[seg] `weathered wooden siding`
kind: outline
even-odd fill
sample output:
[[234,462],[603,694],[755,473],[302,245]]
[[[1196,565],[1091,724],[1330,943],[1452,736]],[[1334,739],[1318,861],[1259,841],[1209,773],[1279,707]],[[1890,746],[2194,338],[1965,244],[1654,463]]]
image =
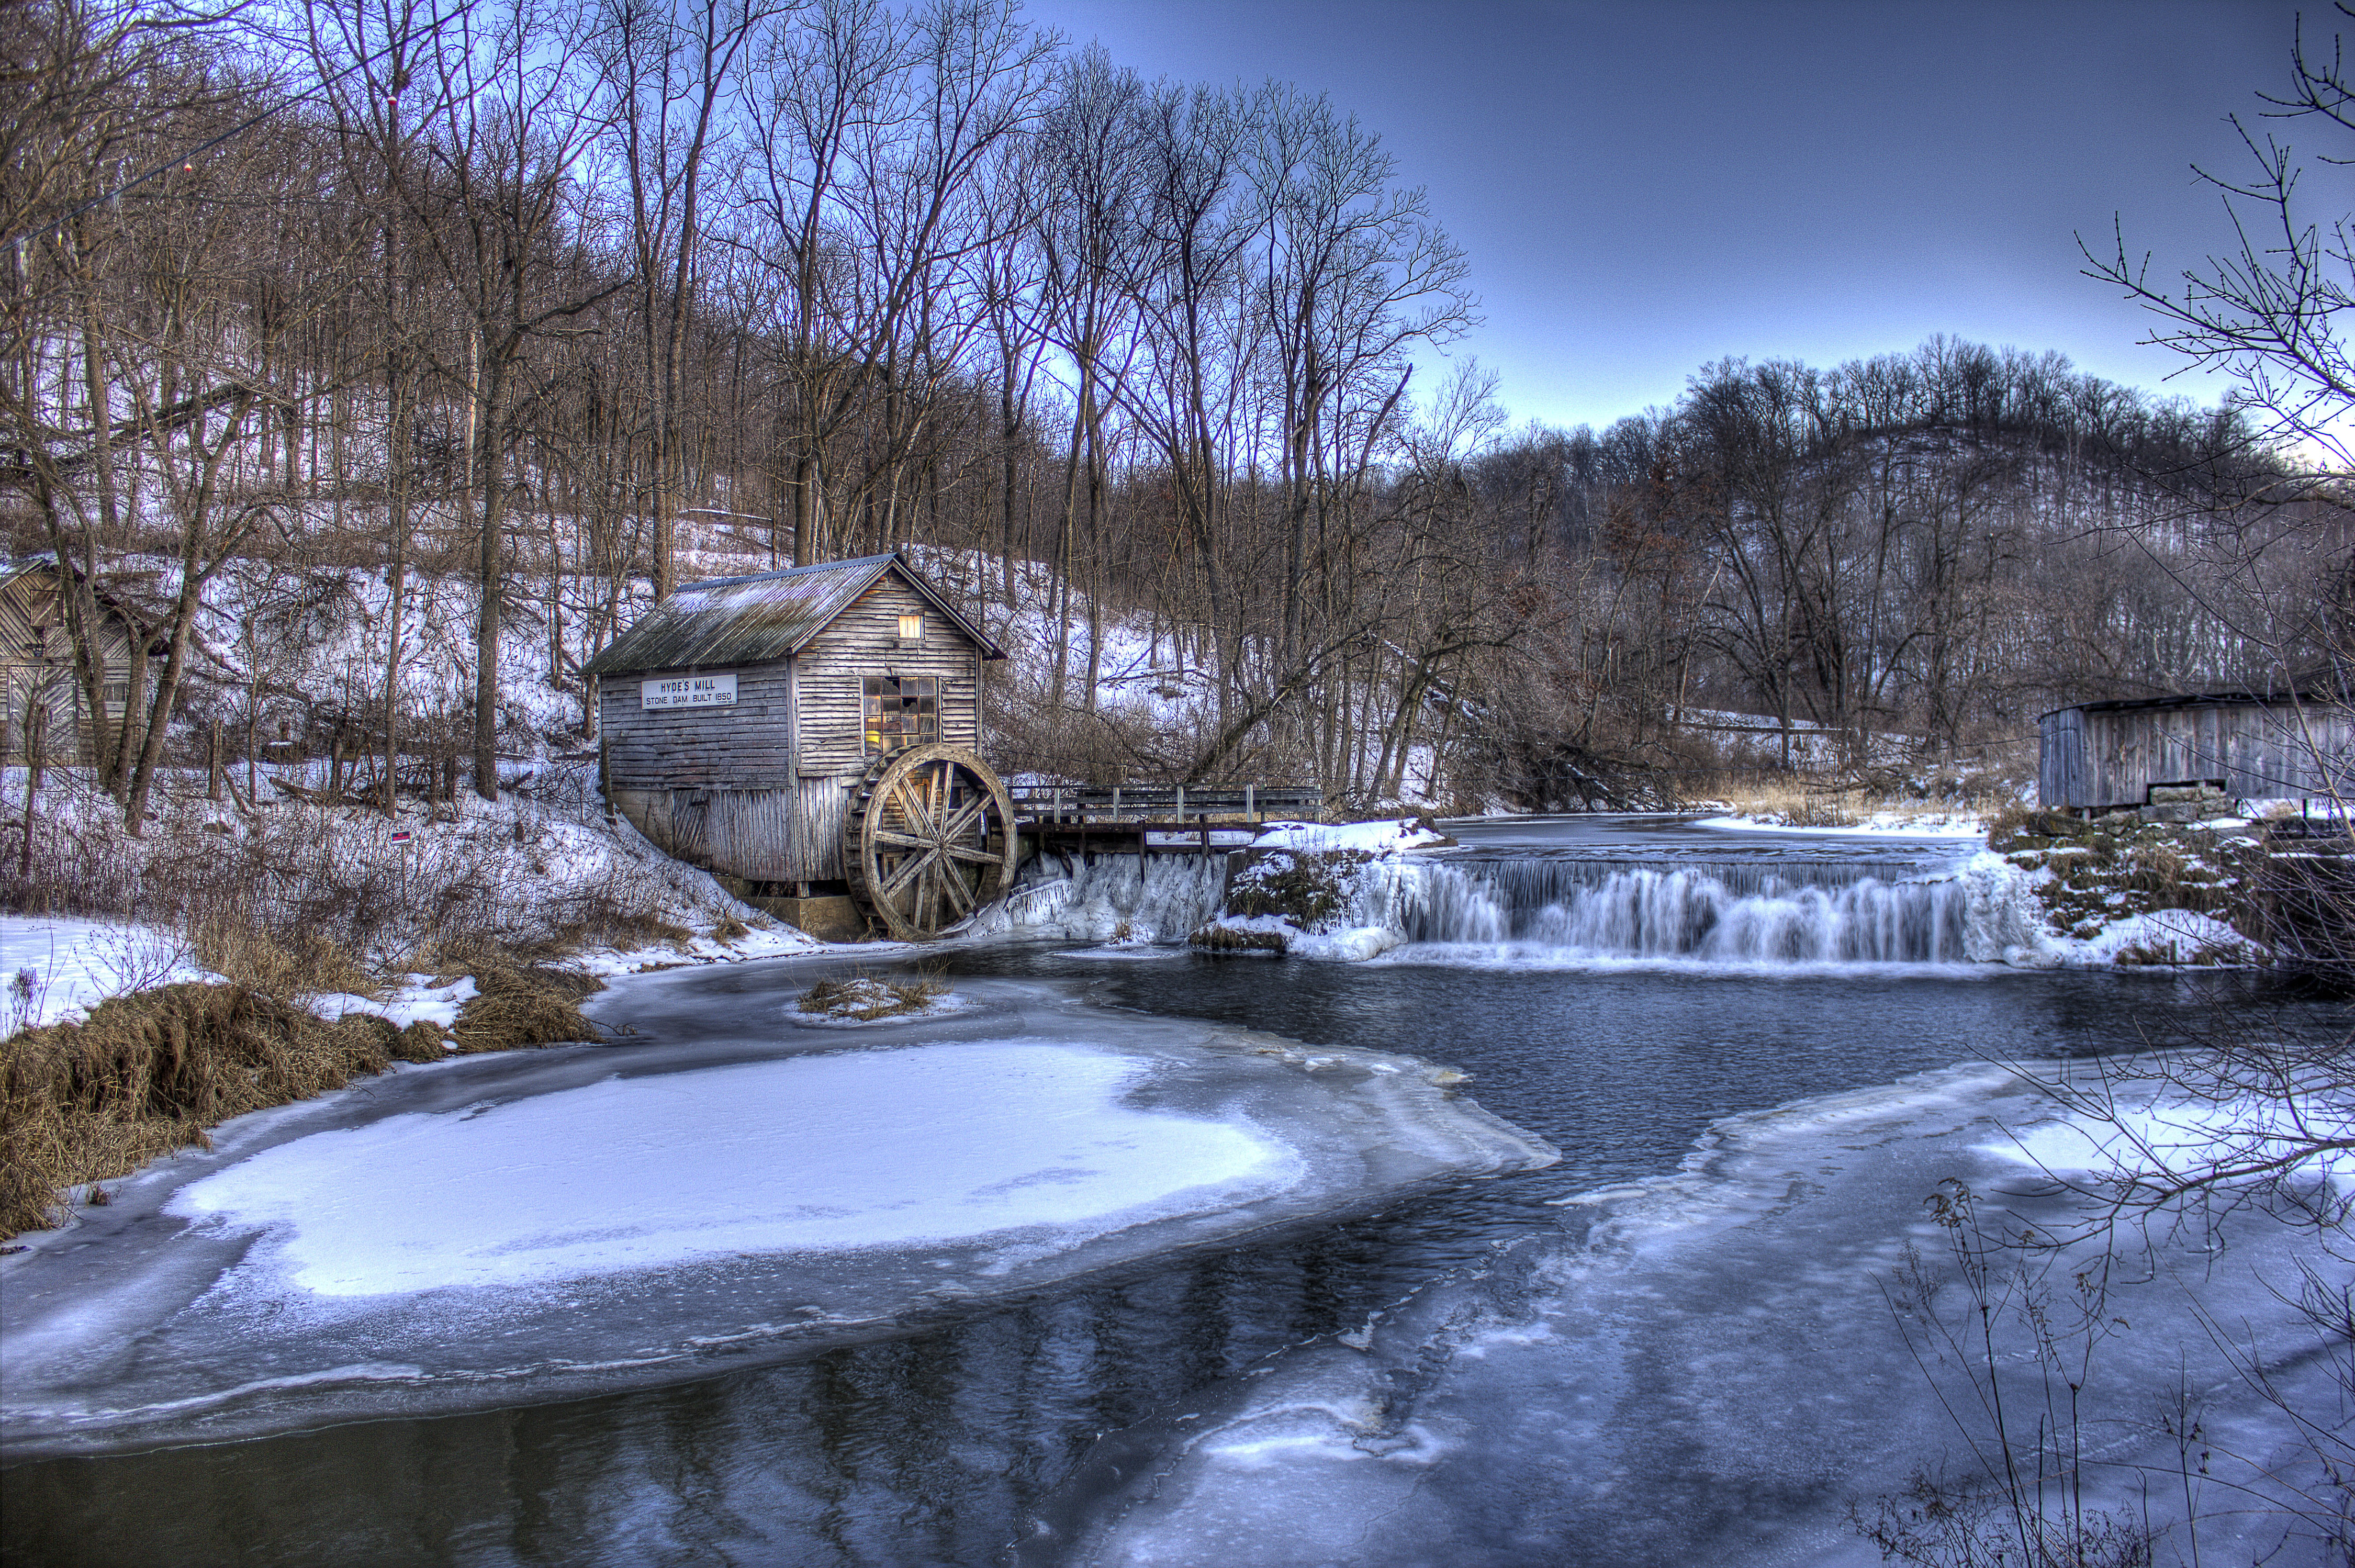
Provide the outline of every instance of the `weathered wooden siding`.
[[2074,809],[2085,805],[2086,786],[2083,780],[2084,752],[2081,709],[2068,709],[2044,715],[2040,720],[2040,804],[2047,809]]
[[810,869],[795,874],[815,880],[838,880],[847,876],[844,856],[844,821],[851,791],[841,782],[831,777],[797,780],[792,853],[796,863]]
[[2091,809],[2141,805],[2151,784],[2222,779],[2226,795],[2246,798],[2310,797],[2345,791],[2355,779],[2355,728],[2345,710],[2328,705],[2220,701],[2158,708],[2073,708],[2045,715],[2040,722],[2040,799],[2050,808]]
[[906,645],[898,636],[900,614],[929,611],[928,603],[893,572],[878,581],[809,644],[797,660],[799,711],[796,765],[804,778],[863,774],[868,763],[864,746],[863,678],[868,676],[934,676],[941,678],[939,704],[943,741],[971,748],[978,746],[978,648],[935,613],[929,614],[925,637]]
[[[97,747],[90,713],[73,667],[74,656],[53,571],[38,569],[20,572],[0,586],[0,760],[23,761],[27,713],[37,699],[47,704],[45,758],[59,761],[95,761]],[[101,688],[109,697],[102,709],[104,721],[112,728],[122,725],[133,646],[131,628],[121,615],[101,606],[96,649],[101,667]]]
[[693,863],[755,880],[831,880],[843,879],[842,827],[848,792],[833,780],[805,780],[789,788],[672,793],[672,842],[668,851]]
[[605,677],[600,681],[600,724],[604,741],[609,788],[780,788],[792,779],[793,701],[790,660],[761,665],[698,670],[698,675],[735,674],[738,700],[730,707],[645,710],[641,704],[642,681],[687,673],[668,670]]
[[[689,673],[682,669],[617,673],[601,679],[599,704],[609,797],[655,844],[688,863],[751,880],[832,882],[846,878],[841,838],[849,790],[870,766],[864,744],[863,678],[879,675],[939,677],[942,739],[972,748],[978,741],[978,645],[933,610],[895,570],[879,578],[794,657],[739,666],[698,667],[693,674],[736,676],[737,701],[728,708],[643,709],[641,681]],[[902,643],[898,617],[920,612],[928,613],[926,636]]]

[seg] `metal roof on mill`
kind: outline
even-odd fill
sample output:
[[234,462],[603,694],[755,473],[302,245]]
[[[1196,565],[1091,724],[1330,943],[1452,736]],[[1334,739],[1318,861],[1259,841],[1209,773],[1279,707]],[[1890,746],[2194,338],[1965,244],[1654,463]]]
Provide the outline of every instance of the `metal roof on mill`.
[[891,571],[982,649],[984,658],[1003,658],[1005,653],[896,552],[684,585],[591,660],[587,672],[599,675],[741,665],[783,658],[797,653]]

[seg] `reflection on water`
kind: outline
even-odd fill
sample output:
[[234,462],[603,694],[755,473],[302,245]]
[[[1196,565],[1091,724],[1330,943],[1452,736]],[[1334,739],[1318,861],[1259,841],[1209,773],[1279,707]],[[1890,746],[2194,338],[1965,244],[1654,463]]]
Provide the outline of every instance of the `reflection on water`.
[[1096,1434],[1127,1424],[1286,1344],[1339,1327],[1340,1296],[1328,1279],[1349,1269],[1345,1241],[1284,1259],[1230,1260],[984,1317],[947,1332],[825,1353],[805,1363],[628,1396],[428,1421],[376,1423],[222,1446],[27,1466],[6,1473],[6,1543],[13,1562],[109,1563],[645,1563],[657,1562],[977,1563],[992,1562]]

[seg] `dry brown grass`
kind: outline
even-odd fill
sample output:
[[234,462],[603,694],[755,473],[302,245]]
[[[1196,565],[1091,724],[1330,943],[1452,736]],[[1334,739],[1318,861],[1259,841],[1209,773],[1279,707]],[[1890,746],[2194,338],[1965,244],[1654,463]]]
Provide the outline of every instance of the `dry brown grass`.
[[0,1232],[40,1228],[55,1219],[60,1189],[119,1178],[166,1152],[206,1141],[207,1129],[235,1115],[339,1088],[354,1077],[381,1072],[392,1060],[435,1061],[444,1053],[440,1032],[426,1025],[400,1031],[380,1018],[357,1016],[331,1025],[283,1001],[242,986],[176,985],[102,1002],[83,1023],[27,1029],[0,1043]]
[[[1778,817],[1791,826],[1822,827],[1855,826],[1864,811],[1882,809],[1884,802],[1868,802],[1862,789],[1828,789],[1792,779],[1750,783],[1721,789],[1716,794],[1735,814],[1763,817]],[[1890,808],[1927,811],[1921,802],[1886,803]]]
[[435,965],[438,985],[469,974],[474,978],[477,994],[461,1008],[454,1031],[454,1051],[469,1054],[563,1042],[600,1040],[604,1036],[580,1009],[580,1001],[603,988],[602,982],[583,973],[537,962],[493,944],[474,942],[442,949]]
[[922,1012],[946,995],[947,987],[939,980],[928,976],[896,981],[859,973],[845,978],[820,980],[799,997],[797,1006],[802,1012],[865,1022]]
[[1288,940],[1282,933],[1245,928],[1241,929],[1212,923],[1201,927],[1188,936],[1188,944],[1193,950],[1209,954],[1250,954],[1271,953],[1282,955],[1288,951]]
[[444,952],[437,967],[442,984],[472,974],[478,992],[461,1010],[454,1032],[424,1021],[400,1030],[380,1017],[357,1013],[331,1025],[299,1006],[301,996],[336,990],[381,996],[385,987],[325,937],[287,954],[230,924],[199,953],[203,963],[231,977],[230,985],[173,985],[106,1000],[83,1022],[24,1030],[0,1043],[0,1234],[44,1226],[55,1219],[62,1189],[112,1180],[179,1147],[206,1142],[208,1129],[236,1115],[325,1093],[400,1061],[434,1061],[446,1056],[602,1038],[578,1004],[602,986],[591,976],[532,963],[486,943]]
[[348,993],[380,1000],[387,993],[384,984],[358,957],[326,933],[312,929],[284,941],[241,920],[215,918],[191,922],[190,943],[192,957],[204,967],[233,983],[283,1000],[332,993]]

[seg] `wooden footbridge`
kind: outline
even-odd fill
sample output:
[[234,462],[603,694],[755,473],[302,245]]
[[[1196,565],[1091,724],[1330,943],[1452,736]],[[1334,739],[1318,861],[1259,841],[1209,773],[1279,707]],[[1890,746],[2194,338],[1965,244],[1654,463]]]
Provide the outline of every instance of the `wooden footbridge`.
[[1323,806],[1323,790],[1314,786],[1246,784],[1235,785],[1034,786],[1011,790],[1016,834],[1043,853],[1207,854],[1249,847],[1262,824],[1271,820],[1316,820]]

